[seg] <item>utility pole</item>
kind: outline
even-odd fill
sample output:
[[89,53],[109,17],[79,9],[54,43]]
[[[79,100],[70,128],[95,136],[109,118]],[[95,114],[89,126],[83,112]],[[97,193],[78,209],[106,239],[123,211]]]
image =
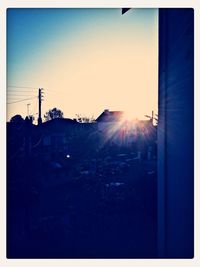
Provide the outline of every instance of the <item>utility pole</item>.
[[38,124],[38,125],[42,124],[41,110],[42,96],[43,98],[42,92],[43,94],[42,90],[44,89],[40,88],[39,87],[38,97],[39,109]]
[[29,106],[32,104],[28,103],[27,106],[27,115],[29,119]]

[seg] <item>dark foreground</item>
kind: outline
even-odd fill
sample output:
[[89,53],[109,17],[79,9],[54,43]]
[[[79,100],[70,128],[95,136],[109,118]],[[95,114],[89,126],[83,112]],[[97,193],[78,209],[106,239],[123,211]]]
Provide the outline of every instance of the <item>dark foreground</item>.
[[70,159],[70,163],[60,165],[42,161],[38,159],[30,159],[8,162],[8,173],[7,243],[7,258],[156,258],[156,252],[156,168],[156,160],[139,160],[132,154],[120,154],[116,157],[101,157],[91,160],[85,159],[78,163]]

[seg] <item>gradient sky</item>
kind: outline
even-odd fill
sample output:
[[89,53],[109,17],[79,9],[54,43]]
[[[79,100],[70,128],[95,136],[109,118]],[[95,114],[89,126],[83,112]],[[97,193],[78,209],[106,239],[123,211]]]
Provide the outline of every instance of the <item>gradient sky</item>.
[[27,114],[27,104],[30,103],[29,110],[32,115],[37,116],[38,109],[37,98],[20,102],[16,101],[37,96],[39,86],[44,89],[44,100],[41,105],[43,114],[49,109],[55,107],[60,108],[64,113],[65,117],[73,118],[77,114],[97,117],[104,109],[117,110],[124,110],[135,118],[143,119],[145,114],[151,114],[152,109],[157,113],[158,91],[158,34],[157,9],[132,9],[122,16],[121,9],[71,9],[8,9],[7,18],[7,104],[7,117],[8,121],[14,114],[21,114],[24,118]]

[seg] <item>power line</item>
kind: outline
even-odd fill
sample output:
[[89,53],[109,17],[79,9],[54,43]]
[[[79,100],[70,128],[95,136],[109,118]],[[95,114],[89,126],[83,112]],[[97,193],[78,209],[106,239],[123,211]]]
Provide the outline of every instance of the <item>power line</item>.
[[9,85],[6,87],[10,88],[14,87],[12,88],[24,88],[37,89],[37,87],[31,87],[25,86],[27,87],[23,86],[19,86],[11,85],[9,87]]
[[7,95],[7,98],[8,102],[13,100],[14,101],[21,100],[25,98],[35,97],[38,95],[34,94],[25,94],[17,95],[13,94],[11,95]]
[[31,97],[33,98],[29,98],[16,101],[7,103],[8,104],[12,104],[24,101],[29,100],[36,98],[38,97]]
[[8,98],[16,97],[14,98],[19,97],[26,97],[37,96],[34,94],[35,95],[31,94],[33,95],[27,94],[22,94],[20,95],[14,94],[10,95],[7,95]]
[[[21,99],[17,98],[11,98],[6,100],[8,101],[6,103],[8,104],[12,102],[18,102],[25,101],[24,98],[19,98]],[[30,99],[29,97],[28,99]]]
[[7,92],[18,92],[25,91],[30,92],[37,91],[37,89],[32,90],[28,89],[20,88],[16,88],[18,89],[8,89]]
[[28,93],[24,92],[20,92],[22,91],[16,92],[12,92],[8,91],[7,94],[11,95],[9,94],[20,96],[22,94],[27,94],[25,95],[30,94],[36,94],[36,92],[26,92]]

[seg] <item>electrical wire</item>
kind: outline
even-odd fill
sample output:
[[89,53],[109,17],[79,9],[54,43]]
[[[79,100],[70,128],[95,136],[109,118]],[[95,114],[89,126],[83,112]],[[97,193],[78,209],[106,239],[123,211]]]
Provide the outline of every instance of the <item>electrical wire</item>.
[[33,98],[28,98],[16,101],[12,102],[8,102],[7,104],[12,104],[20,102],[29,100],[37,98],[38,97],[31,97]]
[[21,89],[17,89],[17,92],[15,88],[15,91],[14,89],[10,90],[12,89],[8,89],[7,92],[12,93],[25,93],[23,92],[27,93],[25,92],[30,93],[32,93],[36,91],[37,90],[33,90],[27,89],[29,90]]
[[10,94],[17,94],[15,95],[24,94],[31,94],[29,93],[33,94],[34,93],[35,95],[36,91],[20,91],[16,90],[18,91],[14,90],[9,90],[5,93]]
[[24,95],[7,95],[7,98],[19,98],[28,97],[32,97],[37,96],[35,94],[33,95],[25,94],[27,95],[22,94]]
[[10,85],[9,87],[9,85],[6,87],[10,88],[14,87],[12,88],[26,88],[35,89],[39,89],[36,87],[30,87],[20,86]]

